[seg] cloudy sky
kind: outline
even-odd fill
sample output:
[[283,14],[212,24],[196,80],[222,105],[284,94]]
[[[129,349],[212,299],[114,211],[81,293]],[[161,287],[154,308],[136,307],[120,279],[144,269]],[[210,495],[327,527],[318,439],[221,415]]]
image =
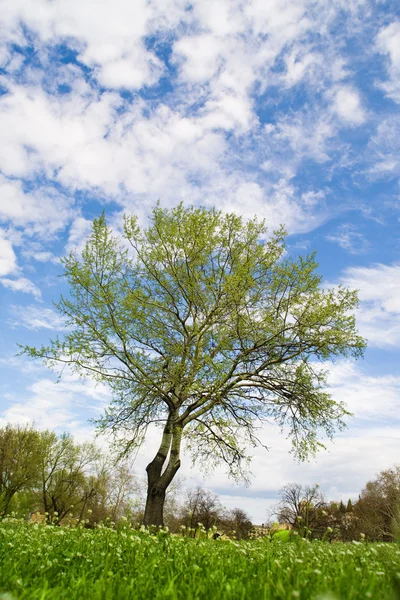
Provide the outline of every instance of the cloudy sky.
[[[348,429],[311,463],[299,465],[288,454],[290,445],[273,426],[265,428],[264,440],[271,450],[255,452],[251,488],[233,486],[222,469],[205,479],[186,461],[181,471],[188,486],[200,483],[218,493],[225,505],[245,507],[256,522],[266,521],[266,509],[276,500],[279,487],[289,482],[319,483],[329,499],[355,497],[368,479],[398,461],[400,441],[400,193],[400,20],[397,0],[131,0],[0,0],[0,423],[34,421],[37,426],[72,431],[79,440],[92,435],[88,418],[99,416],[110,399],[107,391],[65,373],[61,381],[39,365],[15,356],[18,343],[39,344],[62,332],[63,325],[51,304],[65,288],[58,258],[83,244],[93,218],[105,209],[110,223],[118,230],[123,212],[139,214],[144,224],[150,208],[159,198],[163,206],[173,206],[180,201],[265,217],[271,229],[283,223],[289,232],[288,247],[293,256],[316,248],[324,280],[359,288],[358,326],[370,344],[363,361],[339,362],[331,366],[331,390],[356,415],[348,421]],[[137,461],[136,470],[141,473],[154,443],[153,434]]]

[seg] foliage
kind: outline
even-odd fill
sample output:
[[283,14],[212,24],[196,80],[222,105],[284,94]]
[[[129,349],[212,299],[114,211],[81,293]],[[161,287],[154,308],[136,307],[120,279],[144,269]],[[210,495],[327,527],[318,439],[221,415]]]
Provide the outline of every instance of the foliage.
[[[102,522],[119,524],[127,521],[135,525],[143,524],[144,498],[143,487],[138,481],[126,460],[115,461],[112,457],[89,443],[77,444],[69,434],[58,436],[52,431],[37,431],[34,427],[8,426],[0,430],[1,501],[2,515],[14,513],[28,517],[37,512],[49,523],[93,527]],[[297,483],[285,486],[281,491],[281,500],[276,512],[280,521],[261,533],[277,539],[289,535],[281,530],[284,523],[305,538],[335,541],[351,541],[363,538],[373,541],[391,541],[399,538],[400,524],[400,466],[395,466],[378,474],[376,479],[367,483],[357,502],[326,502],[317,486],[303,486]],[[177,477],[168,492],[166,504],[166,521],[170,530],[176,534],[183,526],[192,537],[200,523],[206,533],[215,528],[221,533],[240,540],[257,536],[260,528],[254,527],[248,515],[240,507],[229,510],[223,507],[217,495],[200,487],[187,491],[184,500],[178,493],[181,483]]]
[[72,254],[63,260],[71,294],[55,304],[69,326],[64,338],[53,340],[48,347],[23,349],[30,357],[43,359],[50,367],[66,362],[83,376],[108,384],[113,394],[113,402],[100,423],[101,428],[109,428],[119,435],[125,431],[124,450],[141,445],[150,424],[162,425],[163,433],[160,448],[148,468],[148,491],[145,519],[147,523],[161,524],[165,492],[179,469],[183,434],[194,458],[210,468],[215,462],[224,461],[231,476],[247,477],[247,446],[263,445],[258,435],[259,426],[271,420],[288,429],[294,451],[302,460],[321,446],[316,436],[320,430],[329,436],[344,425],[345,408],[326,392],[326,375],[315,363],[339,356],[361,356],[365,343],[356,331],[353,311],[357,304],[357,293],[344,288],[323,289],[314,255],[294,260],[285,254],[284,233],[281,229],[268,237],[265,224],[255,219],[244,222],[240,216],[202,208],[186,208],[181,204],[173,209],[154,208],[149,229],[140,229],[137,217],[126,217],[122,238],[116,238],[108,226],[104,215],[94,221],[92,234],[80,258]]
[[390,541],[398,537],[400,529],[400,465],[397,465],[392,468],[381,472],[374,480],[368,482],[360,495],[357,510],[363,530],[369,539],[375,540]]
[[261,540],[238,542],[170,536],[166,531],[160,531],[158,535],[150,535],[145,531],[135,531],[126,526],[118,529],[102,528],[94,530],[61,528],[3,521],[0,525],[0,592],[13,594],[11,598],[29,600],[80,600],[85,597],[94,600],[153,600],[169,598],[179,600],[205,600],[211,598],[226,600],[268,600],[332,598],[390,600],[395,597],[393,588],[399,580],[400,549],[394,544],[329,544],[298,539],[297,543],[284,543]]
[[40,466],[44,451],[43,436],[36,430],[33,427],[8,425],[0,429],[0,517],[6,514],[15,495],[35,484],[40,474]]

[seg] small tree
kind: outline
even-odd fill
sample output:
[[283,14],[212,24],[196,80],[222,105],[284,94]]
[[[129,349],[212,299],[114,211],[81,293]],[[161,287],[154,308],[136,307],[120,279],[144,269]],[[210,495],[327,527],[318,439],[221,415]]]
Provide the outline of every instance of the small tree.
[[117,522],[123,517],[131,516],[133,510],[141,493],[140,486],[134,473],[127,461],[119,461],[117,462],[107,455],[99,460],[91,479],[92,487],[95,493],[88,501],[85,507],[89,511],[88,516],[88,520],[91,525],[109,519],[113,522]]
[[188,491],[186,501],[182,508],[182,513],[183,521],[187,527],[194,529],[201,523],[207,531],[212,527],[217,524],[223,513],[223,509],[219,500],[218,496],[207,490],[197,487],[196,489]]
[[327,525],[326,513],[325,509],[327,506],[318,486],[303,486],[300,484],[295,483],[284,486],[280,492],[281,498],[278,511],[278,516],[279,522],[289,524],[293,529],[303,533],[307,537],[310,535],[318,535]]
[[66,362],[80,373],[109,385],[115,398],[99,424],[100,428],[126,434],[124,444],[126,451],[141,445],[151,423],[163,427],[159,449],[147,468],[148,487],[144,523],[161,525],[166,491],[180,467],[183,435],[194,457],[210,465],[222,459],[233,477],[246,476],[248,463],[246,447],[263,443],[258,434],[258,427],[271,419],[287,427],[295,452],[302,460],[319,448],[318,429],[329,436],[343,426],[344,406],[332,399],[326,390],[326,375],[315,363],[339,356],[361,356],[365,342],[357,335],[353,311],[357,304],[357,293],[344,288],[323,289],[313,255],[295,260],[285,254],[284,231],[275,232],[268,240],[265,224],[255,219],[244,222],[238,215],[202,208],[184,208],[182,204],[171,210],[154,208],[149,229],[141,230],[136,217],[126,217],[122,238],[116,238],[107,226],[104,215],[94,221],[92,233],[80,258],[73,253],[63,260],[71,296],[61,298],[57,305],[69,328],[64,338],[52,341],[49,347],[23,349],[32,357],[42,359],[51,366]]

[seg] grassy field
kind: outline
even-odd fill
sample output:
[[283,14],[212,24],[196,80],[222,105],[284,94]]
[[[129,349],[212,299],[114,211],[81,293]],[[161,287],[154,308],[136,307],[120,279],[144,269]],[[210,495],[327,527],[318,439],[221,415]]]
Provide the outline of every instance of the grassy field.
[[400,598],[400,546],[393,544],[340,543],[310,542],[298,539],[294,542],[255,540],[240,543],[227,540],[194,539],[171,536],[162,531],[155,536],[125,527],[116,530],[105,528],[93,530],[61,528],[14,521],[0,523],[0,599],[55,599],[127,600],[134,599],[241,599],[245,600],[280,599],[366,599],[383,600]]

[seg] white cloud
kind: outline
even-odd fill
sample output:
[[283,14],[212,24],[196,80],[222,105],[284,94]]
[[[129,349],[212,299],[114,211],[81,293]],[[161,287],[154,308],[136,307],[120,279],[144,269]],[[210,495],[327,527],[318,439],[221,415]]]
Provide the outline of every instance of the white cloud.
[[377,127],[375,135],[372,136],[367,148],[367,151],[371,165],[369,169],[369,174],[373,177],[383,177],[398,176],[400,173],[400,118],[394,115],[382,120]]
[[17,262],[15,253],[12,245],[10,241],[4,237],[4,236],[0,231],[0,277],[14,273],[17,269]]
[[[49,237],[64,227],[72,215],[72,203],[70,199],[45,186],[41,189],[28,192],[24,192],[22,181],[17,179],[9,179],[0,173],[0,194],[1,198],[0,211],[0,222],[9,223],[17,227],[24,226],[24,236],[35,235],[39,233],[41,238]],[[29,160],[28,154],[25,160]],[[0,123],[2,119],[0,114]]]
[[344,401],[349,411],[353,413],[357,422],[370,421],[369,426],[385,422],[391,424],[399,419],[398,410],[400,395],[400,376],[394,375],[370,375],[363,366],[363,364],[347,361],[338,361],[340,362],[328,365],[330,391],[335,399]]
[[[320,107],[314,107],[312,111],[307,110],[292,114],[282,117],[275,125],[266,125],[265,128],[266,135],[265,142],[270,144],[272,152],[281,158],[281,162],[292,164],[293,169],[292,176],[296,173],[297,167],[305,158],[310,158],[319,163],[324,163],[330,159],[329,152],[329,144],[336,132],[332,122],[325,110]],[[288,148],[292,154],[288,155]]]
[[339,227],[335,233],[328,235],[326,239],[332,242],[338,243],[340,247],[352,254],[361,254],[367,251],[369,244],[363,235],[357,229],[353,224],[345,223]]
[[33,424],[40,429],[51,429],[60,432],[66,431],[72,429],[76,418],[74,414],[66,404],[70,398],[65,392],[54,395],[54,389],[51,399],[48,395],[42,396],[33,396],[29,402],[13,402],[3,413],[0,423],[4,425],[8,423],[29,424]]
[[248,17],[252,27],[257,34],[262,34],[270,31],[272,39],[269,43],[280,44],[280,35],[284,39],[286,43],[298,35],[299,32],[303,32],[310,27],[310,22],[305,15],[307,4],[304,0],[297,2],[274,0],[267,2],[260,0],[253,0],[244,7],[244,14]]
[[33,295],[36,299],[41,300],[41,292],[39,288],[30,280],[26,278],[22,277],[17,279],[11,279],[3,277],[0,280],[0,284],[9,289],[16,292],[21,292]]
[[60,331],[66,328],[64,319],[54,310],[49,308],[39,307],[34,305],[22,306],[13,305],[9,307],[11,312],[14,317],[11,322],[14,327],[25,327],[31,330],[45,329],[52,330],[56,330]]
[[366,113],[363,107],[358,91],[348,86],[341,86],[334,91],[333,98],[333,109],[340,118],[347,124],[356,126],[362,124],[366,119]]
[[[217,107],[207,103],[202,114],[190,119],[162,105],[149,117],[144,117],[142,103],[135,104],[119,118],[118,124],[113,127],[115,100],[91,98],[86,106],[80,101],[76,104],[71,100],[62,105],[62,111],[55,114],[55,107],[38,91],[38,98],[48,117],[43,122],[43,134],[39,137],[36,131],[29,131],[36,115],[26,120],[25,103],[32,104],[25,91],[21,91],[20,99],[16,104],[9,100],[15,113],[13,118],[28,135],[30,142],[43,164],[51,164],[58,169],[58,178],[67,186],[100,188],[113,195],[118,194],[118,202],[128,210],[137,209],[139,201],[148,200],[147,205],[153,204],[158,197],[166,204],[176,203],[179,199],[219,204],[222,198],[239,198],[236,208],[251,216],[260,208],[264,214],[274,216],[273,226],[285,221],[291,230],[315,223],[314,217],[308,214],[306,205],[298,207],[292,189],[286,196],[289,200],[277,214],[276,209],[277,194],[282,199],[282,186],[273,193],[268,185],[260,186],[245,169],[245,165],[230,167],[225,135],[215,130],[218,125],[210,116],[220,114],[220,125],[229,128],[240,121],[247,128],[246,112],[239,117],[240,105],[226,103]],[[35,227],[40,227],[46,232],[66,224],[74,216],[67,199],[63,205],[58,198],[23,194],[20,183],[4,180],[10,195],[10,201],[3,210],[4,217],[18,224],[36,218]],[[90,225],[88,221],[76,216],[71,229],[68,249],[75,245],[82,233],[82,240]],[[12,136],[10,127],[8,141],[22,157],[22,162],[31,167],[25,152],[25,143]],[[256,204],[242,203],[243,189],[258,191],[250,194]],[[124,181],[125,193],[119,193],[120,183]],[[82,110],[82,121],[77,117]],[[64,138],[60,131],[68,132]]]
[[379,85],[387,94],[390,97],[397,102],[400,102],[400,21],[394,21],[394,22],[380,30],[376,40],[376,47],[379,52],[388,56],[388,70],[389,80]]
[[[103,406],[110,398],[108,391],[104,386],[95,384],[92,380],[81,381],[77,375],[64,372],[62,378],[58,383],[47,377],[36,380],[29,388],[29,395],[23,400],[14,400],[3,412],[0,419],[0,423],[34,423],[40,429],[52,429],[58,432],[69,431],[81,440],[85,436],[93,435],[93,428],[88,427],[87,420],[89,414],[99,418]],[[85,409],[86,419],[82,415],[82,409]]]
[[341,279],[341,283],[353,289],[359,290],[360,308],[357,313],[357,324],[361,334],[367,338],[369,345],[379,347],[400,347],[400,265],[396,264],[390,265],[379,264],[369,267],[353,267],[346,269]]
[[68,239],[65,250],[68,253],[72,251],[79,253],[81,253],[84,248],[87,238],[91,231],[93,223],[89,220],[85,219],[82,217],[76,217],[72,223],[70,227]]
[[289,85],[293,85],[297,83],[303,79],[306,72],[309,68],[317,62],[320,63],[321,59],[320,55],[314,55],[310,53],[299,59],[295,56],[291,55],[287,62],[287,70],[286,79]]
[[54,256],[51,252],[47,251],[33,251],[32,253],[28,253],[27,256],[28,256],[39,262],[43,263],[50,262],[55,264],[59,264],[60,262],[60,258],[56,256]]
[[[246,214],[252,214],[264,203],[264,214],[275,215],[273,226],[284,219],[290,232],[313,228],[327,216],[316,214],[306,202],[298,202],[296,189],[286,194],[281,214],[276,215],[276,199],[281,191],[275,191],[277,176],[288,184],[305,158],[321,163],[329,161],[337,126],[323,102],[280,118],[274,128],[262,130],[256,112],[255,98],[263,95],[270,85],[294,86],[306,81],[309,91],[319,90],[343,76],[343,61],[332,45],[323,60],[318,43],[313,42],[313,33],[323,24],[325,35],[337,12],[319,3],[315,6],[304,0],[271,1],[251,0],[244,6],[237,0],[195,2],[188,10],[183,0],[129,3],[125,0],[80,3],[74,0],[60,7],[42,0],[35,0],[35,10],[21,0],[16,0],[6,9],[4,37],[24,43],[20,22],[36,33],[35,43],[45,65],[47,46],[64,41],[77,51],[81,62],[92,68],[101,83],[112,88],[152,86],[167,68],[144,43],[146,36],[174,36],[171,61],[177,71],[177,78],[169,74],[175,92],[150,103],[136,96],[128,102],[114,91],[100,93],[88,84],[77,65],[60,66],[48,78],[53,95],[44,91],[39,71],[29,70],[29,84],[21,85],[3,77],[8,92],[0,100],[0,163],[7,178],[1,181],[10,200],[0,217],[22,224],[35,214],[44,231],[63,227],[79,215],[73,213],[73,201],[46,191],[26,194],[15,178],[33,178],[40,173],[73,191],[89,189],[98,196],[115,200],[124,208],[143,211],[142,206],[152,205],[159,197],[167,205],[189,199],[193,203],[220,203],[222,198],[237,198],[237,209],[243,211],[243,188],[256,203],[246,206]],[[350,90],[350,102],[342,116],[354,122],[360,119],[360,106],[354,103],[354,91]],[[57,94],[57,83],[67,83],[72,89],[71,93]],[[282,59],[285,67],[281,73],[276,71],[276,61]]]
[[[115,116],[115,110],[122,102],[117,94],[103,94],[99,97],[94,93],[87,95],[76,94],[58,98],[47,96],[45,92],[37,87],[9,85],[9,93],[2,96],[0,103],[0,113],[1,141],[8,146],[0,151],[0,157],[3,173],[16,177],[27,177],[42,169],[50,176],[54,175],[53,169],[59,169],[62,164],[74,161],[75,154],[83,145],[88,152],[93,144],[98,143],[106,136]],[[91,154],[81,167],[83,172],[90,158]],[[12,195],[12,189],[6,187],[6,192]],[[96,183],[100,186],[101,180]],[[7,185],[3,179],[3,185]]]
[[183,8],[183,4],[175,1],[167,2],[157,10],[155,3],[149,3],[144,0],[137,0],[132,3],[125,0],[116,0],[111,3],[107,0],[88,0],[83,3],[78,0],[71,0],[66,3],[50,3],[43,0],[34,0],[28,7],[23,0],[16,0],[2,11],[5,33],[9,39],[16,39],[23,44],[21,22],[38,35],[37,44],[57,43],[66,40],[78,51],[80,61],[90,67],[96,69],[100,83],[109,87],[127,87],[135,89],[143,85],[156,82],[162,71],[159,62],[153,52],[145,48],[144,37],[151,32],[150,22],[155,21],[156,28],[173,27],[177,22],[178,8]]
[[180,75],[185,81],[196,82],[207,82],[213,77],[223,61],[222,53],[224,48],[222,41],[216,38],[212,34],[201,34],[183,37],[174,44],[175,61],[180,65]]

